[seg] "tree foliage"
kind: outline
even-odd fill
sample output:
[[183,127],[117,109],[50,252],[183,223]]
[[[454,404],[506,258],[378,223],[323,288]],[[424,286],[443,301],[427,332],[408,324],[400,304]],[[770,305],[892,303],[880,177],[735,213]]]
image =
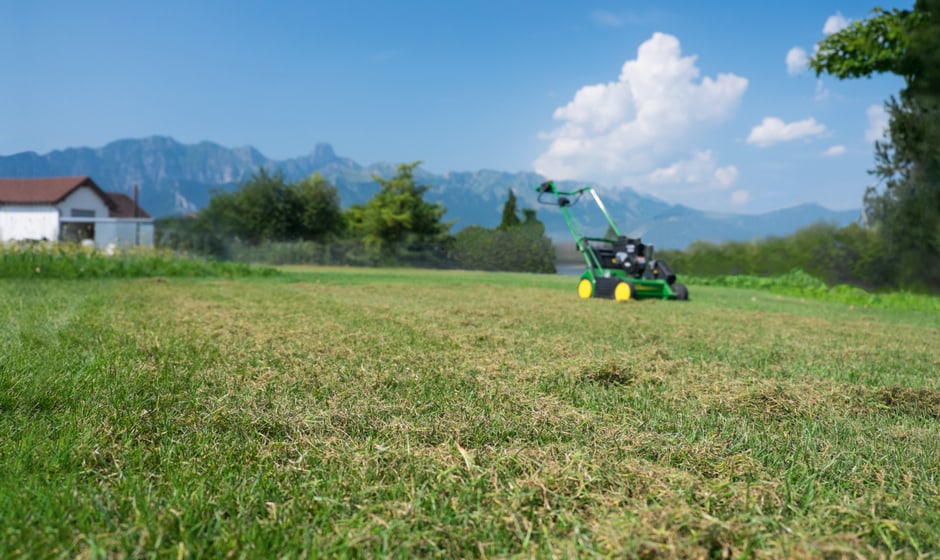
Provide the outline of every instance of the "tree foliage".
[[527,208],[522,209],[523,219],[519,219],[517,212],[517,200],[511,188],[507,200],[503,207],[501,224],[496,229],[490,229],[479,226],[470,226],[457,233],[454,240],[453,256],[458,266],[469,269],[482,270],[546,273],[555,273],[555,251],[552,242],[545,234],[545,226],[537,219],[536,210]]
[[426,245],[443,243],[449,236],[449,231],[452,224],[441,221],[447,209],[439,203],[432,204],[424,200],[423,195],[429,190],[430,186],[417,184],[414,177],[414,170],[421,162],[415,162],[398,165],[396,175],[390,179],[372,176],[380,187],[379,192],[365,204],[352,206],[347,215],[348,224],[352,233],[362,238],[371,247],[383,253],[408,245]]
[[521,223],[517,213],[517,199],[512,189],[510,189],[507,200],[503,205],[501,221],[498,229],[507,229],[518,225]]
[[901,75],[909,82],[913,77],[912,69],[905,67],[905,54],[909,50],[911,41],[910,30],[922,19],[921,15],[908,10],[893,9],[889,12],[875,7],[870,18],[853,22],[846,28],[823,39],[818,45],[818,49],[810,61],[810,66],[819,74],[826,73],[841,79],[868,77],[875,73],[891,73]]
[[295,219],[297,229],[295,237],[302,240],[322,240],[342,232],[344,225],[344,221],[340,206],[340,200],[337,188],[331,184],[320,173],[314,173],[293,185],[293,196],[298,214]]
[[728,242],[720,244],[697,242],[682,251],[664,250],[658,252],[658,256],[667,262],[679,274],[704,275],[726,275],[777,276],[798,268],[831,285],[848,284],[870,289],[888,286],[892,283],[896,264],[886,249],[884,241],[877,231],[854,224],[841,228],[831,224],[820,223],[806,227],[789,236],[775,237],[747,242]]
[[257,246],[262,243],[293,241],[326,241],[341,233],[344,224],[341,211],[338,190],[318,173],[294,183],[288,183],[281,172],[270,173],[262,168],[232,192],[215,192],[207,206],[194,216],[177,217],[161,220],[157,227],[158,243],[162,247],[225,258],[230,256],[229,245],[233,242]]
[[288,183],[281,172],[269,173],[263,167],[234,192],[215,194],[198,218],[212,225],[225,236],[253,244],[269,241],[308,240],[324,239],[339,232],[343,225],[337,189],[317,173],[296,183]]
[[885,250],[893,257],[895,283],[906,286],[919,286],[940,289],[940,0],[917,0],[913,10],[874,10],[870,18],[852,23],[849,27],[824,39],[810,63],[818,74],[828,73],[841,79],[863,77],[878,73],[894,73],[904,78],[905,86],[897,98],[893,97],[885,103],[889,124],[886,136],[875,144],[875,167],[871,172],[880,183],[867,189],[864,200],[867,221],[883,238]]
[[319,174],[291,183],[281,173],[261,169],[235,191],[215,193],[207,207],[194,216],[162,220],[157,233],[159,246],[213,256],[276,264],[298,263],[448,267],[554,273],[554,248],[534,210],[522,208],[520,220],[516,197],[511,190],[503,210],[504,224],[493,230],[472,226],[459,233],[456,239],[450,235],[451,222],[442,221],[446,211],[442,205],[427,202],[424,197],[430,187],[416,182],[414,173],[419,161],[400,165],[392,178],[372,177],[379,185],[379,191],[368,201],[341,212],[338,190]]

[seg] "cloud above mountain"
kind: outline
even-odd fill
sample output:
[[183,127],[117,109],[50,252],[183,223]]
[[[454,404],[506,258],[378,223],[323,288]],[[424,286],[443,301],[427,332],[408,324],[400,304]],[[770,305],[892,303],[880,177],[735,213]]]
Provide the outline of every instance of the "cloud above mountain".
[[695,186],[700,190],[721,190],[729,187],[736,182],[739,173],[736,167],[732,165],[719,167],[714,160],[711,149],[706,151],[695,152],[690,159],[678,161],[668,166],[657,169],[648,174],[647,178],[650,183],[659,184],[683,184]]
[[678,37],[656,32],[651,38],[641,44],[635,58],[625,61],[616,80],[581,87],[567,104],[556,109],[552,117],[560,123],[556,129],[541,136],[551,144],[533,163],[537,173],[556,179],[578,179],[619,186],[629,185],[640,190],[660,194],[685,190],[691,187],[729,186],[738,176],[734,166],[717,164],[713,152],[696,144],[703,132],[732,116],[748,86],[748,79],[729,73],[702,77],[694,55],[683,56]]
[[844,155],[848,149],[843,145],[833,145],[821,154],[825,157],[836,157]]
[[810,118],[790,123],[786,123],[781,119],[774,117],[765,117],[759,125],[753,127],[747,139],[748,143],[764,148],[779,143],[814,136],[820,136],[826,132],[825,126],[817,122],[814,118]]

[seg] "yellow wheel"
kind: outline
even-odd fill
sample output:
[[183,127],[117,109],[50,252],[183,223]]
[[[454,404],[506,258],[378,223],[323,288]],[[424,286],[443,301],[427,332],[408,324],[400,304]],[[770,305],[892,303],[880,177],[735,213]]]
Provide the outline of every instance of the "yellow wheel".
[[581,299],[586,299],[590,298],[593,294],[593,285],[590,279],[584,278],[579,281],[578,287],[578,293]]
[[627,301],[634,299],[635,293],[632,283],[620,281],[616,286],[614,292],[614,299],[617,301]]

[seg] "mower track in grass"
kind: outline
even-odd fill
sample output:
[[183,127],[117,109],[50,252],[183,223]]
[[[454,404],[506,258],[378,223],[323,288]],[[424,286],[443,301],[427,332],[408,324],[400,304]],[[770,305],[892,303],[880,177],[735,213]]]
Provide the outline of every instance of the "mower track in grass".
[[937,556],[940,552],[940,329],[934,315],[847,306],[745,290],[693,286],[691,302],[579,300],[571,277],[432,271],[307,268],[270,278],[58,281],[12,280],[0,285],[0,423],[0,557],[102,556],[538,556],[716,557]]

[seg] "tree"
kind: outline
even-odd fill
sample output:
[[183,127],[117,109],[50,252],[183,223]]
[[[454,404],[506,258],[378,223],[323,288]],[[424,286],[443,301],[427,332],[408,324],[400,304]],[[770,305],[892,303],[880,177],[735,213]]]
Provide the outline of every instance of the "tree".
[[295,183],[288,183],[280,171],[270,173],[262,167],[234,192],[213,193],[208,206],[199,213],[198,220],[201,229],[214,231],[221,239],[237,239],[250,245],[255,245],[265,242],[277,242],[302,240],[319,241],[326,239],[342,230],[343,222],[338,190],[320,175],[316,174]]
[[490,229],[479,226],[468,226],[455,235],[453,258],[461,268],[477,270],[510,271],[517,272],[556,273],[554,262],[555,258],[554,247],[550,239],[539,233],[538,229],[523,226],[507,229]]
[[207,208],[202,211],[202,217],[214,225],[226,237],[233,237],[252,244],[268,241],[281,241],[289,238],[296,220],[292,215],[292,198],[289,187],[282,172],[269,173],[266,169],[262,168],[246,181],[234,192],[214,193]]
[[[534,209],[522,209],[523,218],[521,222],[516,214],[516,199],[511,189],[509,198],[504,206],[503,221],[496,229],[489,229],[478,226],[466,227],[455,235],[453,256],[459,266],[469,269],[545,273],[555,273],[555,250],[551,241],[545,234],[544,224],[538,220]],[[516,223],[507,226],[513,217]]]
[[520,221],[517,212],[517,200],[512,189],[510,189],[507,200],[503,207],[501,221],[498,229],[507,229],[519,225]]
[[902,77],[906,82],[898,98],[892,97],[885,105],[889,118],[889,127],[885,138],[875,144],[875,167],[871,172],[882,183],[881,188],[869,187],[864,198],[867,223],[879,231],[885,242],[885,250],[892,254],[897,282],[908,286],[925,285],[940,289],[940,0],[917,0],[913,10],[874,10],[871,18],[855,22],[845,29],[824,39],[810,63],[817,74],[828,73],[842,79],[869,76],[875,73],[893,73]]
[[337,188],[329,183],[319,172],[314,174],[296,183],[292,189],[297,211],[297,237],[307,240],[322,240],[342,231],[344,225],[339,196]]
[[537,214],[536,210],[528,208],[524,208],[522,211],[524,217],[523,221],[521,225],[526,226],[541,227],[541,233],[544,233],[544,225],[541,221],[537,219]]
[[423,199],[423,195],[429,190],[429,186],[416,184],[413,171],[421,162],[415,162],[398,165],[396,176],[388,180],[374,175],[373,179],[381,186],[379,192],[364,205],[354,205],[346,215],[352,232],[358,235],[373,249],[386,254],[398,247],[409,245],[424,245],[442,243],[448,238],[452,222],[446,223],[441,221],[447,209],[439,203],[431,204]]
[[825,38],[819,42],[817,51],[809,62],[818,75],[826,73],[841,79],[868,77],[875,73],[891,73],[901,75],[909,84],[913,77],[912,70],[904,65],[904,55],[909,50],[911,41],[910,31],[922,17],[910,11],[895,9],[886,12],[880,8],[874,8],[869,19],[853,22],[846,28]]

